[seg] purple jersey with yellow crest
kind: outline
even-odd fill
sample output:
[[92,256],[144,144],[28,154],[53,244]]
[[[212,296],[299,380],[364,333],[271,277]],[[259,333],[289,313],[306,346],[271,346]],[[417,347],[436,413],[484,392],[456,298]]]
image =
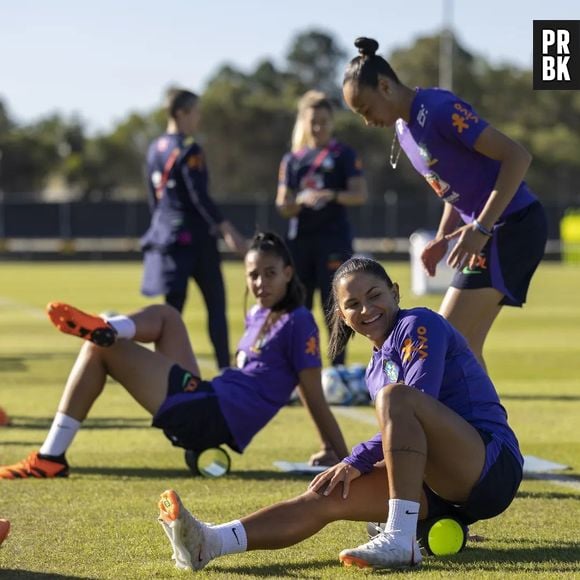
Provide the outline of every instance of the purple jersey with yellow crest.
[[[381,349],[375,349],[366,371],[366,383],[373,401],[383,386],[394,383],[402,383],[417,389],[438,400],[475,427],[489,432],[502,441],[523,465],[517,438],[507,423],[507,414],[500,401],[492,382],[471,351],[462,335],[442,316],[426,308],[413,308],[399,311],[395,325]],[[364,473],[369,471],[375,463],[383,459],[382,439],[380,433],[370,440],[355,447],[346,461]]]
[[246,447],[252,438],[288,401],[293,390],[299,383],[299,374],[303,369],[321,367],[318,328],[310,311],[302,306],[282,315],[270,328],[266,335],[260,339],[260,332],[271,310],[254,306],[246,318],[245,332],[239,343],[236,358],[237,367],[227,369],[212,381],[223,414],[240,451]]
[[[475,141],[489,124],[475,113],[471,106],[449,91],[435,88],[417,90],[411,107],[409,124],[398,118],[395,128],[401,146],[414,167],[426,180],[440,198],[454,206],[466,223],[470,223],[478,216],[494,188],[501,163],[474,150]],[[513,198],[502,214],[500,220],[537,200],[523,180]]]

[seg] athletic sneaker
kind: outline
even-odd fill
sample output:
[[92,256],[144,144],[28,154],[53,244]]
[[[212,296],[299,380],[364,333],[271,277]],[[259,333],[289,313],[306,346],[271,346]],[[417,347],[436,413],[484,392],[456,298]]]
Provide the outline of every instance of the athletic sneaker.
[[175,566],[180,569],[202,570],[212,558],[208,544],[207,532],[208,526],[194,518],[183,505],[177,493],[173,490],[168,490],[162,493],[158,504],[160,510],[159,521],[167,535],[172,545],[173,551],[172,559],[175,560]]
[[43,457],[37,452],[32,452],[27,458],[13,465],[0,466],[0,479],[46,478],[64,477],[68,477],[69,473],[69,467],[65,459],[64,462],[56,461]]
[[116,332],[110,324],[102,318],[97,316],[88,314],[67,304],[56,302],[52,302],[47,305],[47,312],[52,322],[61,332],[79,337],[88,340],[101,347],[107,347],[113,345],[116,339]]
[[419,546],[415,538],[402,537],[396,533],[383,531],[368,542],[352,549],[346,549],[340,552],[339,559],[345,566],[357,566],[361,568],[403,568],[420,566],[422,559]]

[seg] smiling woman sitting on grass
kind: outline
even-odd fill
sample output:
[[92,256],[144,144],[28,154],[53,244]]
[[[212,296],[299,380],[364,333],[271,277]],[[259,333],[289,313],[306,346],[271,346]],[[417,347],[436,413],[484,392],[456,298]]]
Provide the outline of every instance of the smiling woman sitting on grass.
[[372,355],[366,373],[366,382],[375,405],[380,431],[372,439],[356,446],[347,458],[315,477],[304,494],[219,526],[209,526],[198,521],[184,508],[175,490],[163,492],[160,502],[160,520],[172,544],[176,566],[201,570],[211,559],[233,552],[288,547],[311,536],[335,520],[386,521],[385,530],[366,544],[340,552],[339,559],[346,565],[380,568],[412,567],[421,564],[421,554],[416,538],[417,520],[448,515],[466,524],[496,516],[510,505],[521,482],[523,461],[518,444],[492,382],[467,345],[466,341],[443,317],[426,308],[400,309],[398,288],[378,262],[363,258],[352,258],[338,268],[333,281],[333,314],[330,356],[343,349],[354,333],[366,336],[372,344]]

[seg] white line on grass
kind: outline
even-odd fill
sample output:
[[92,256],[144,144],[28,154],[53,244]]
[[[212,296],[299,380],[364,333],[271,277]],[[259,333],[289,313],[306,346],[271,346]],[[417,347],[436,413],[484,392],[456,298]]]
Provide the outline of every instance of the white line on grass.
[[36,318],[46,318],[46,314],[44,310],[40,308],[30,306],[26,304],[4,297],[0,297],[0,308],[5,307],[19,310]]
[[[561,474],[533,472],[525,472],[526,478],[545,481],[554,485],[558,485],[574,489],[580,492],[580,483],[577,478]],[[363,423],[370,424],[377,426],[377,422],[375,417],[359,409],[347,407],[333,407],[333,412]]]

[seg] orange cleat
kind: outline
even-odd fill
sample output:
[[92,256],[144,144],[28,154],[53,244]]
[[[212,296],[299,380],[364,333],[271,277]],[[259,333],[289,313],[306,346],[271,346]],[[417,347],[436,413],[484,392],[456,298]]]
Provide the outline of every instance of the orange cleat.
[[59,302],[52,302],[47,305],[47,313],[52,322],[57,329],[64,333],[73,335],[92,342],[98,346],[103,347],[107,347],[113,345],[116,339],[116,332],[110,324],[102,318],[94,315],[88,314],[69,305]]
[[11,421],[8,415],[3,408],[0,407],[0,427],[10,426],[11,422]]
[[0,519],[0,546],[9,534],[10,530],[10,523],[8,520],[4,519]]
[[181,501],[178,495],[174,490],[170,489],[162,493],[159,500],[158,505],[160,512],[159,519],[168,524],[178,519],[181,511]]
[[67,463],[63,463],[40,457],[39,452],[32,452],[27,458],[13,465],[0,466],[0,479],[48,478],[63,477],[68,477],[69,473],[69,467]]

